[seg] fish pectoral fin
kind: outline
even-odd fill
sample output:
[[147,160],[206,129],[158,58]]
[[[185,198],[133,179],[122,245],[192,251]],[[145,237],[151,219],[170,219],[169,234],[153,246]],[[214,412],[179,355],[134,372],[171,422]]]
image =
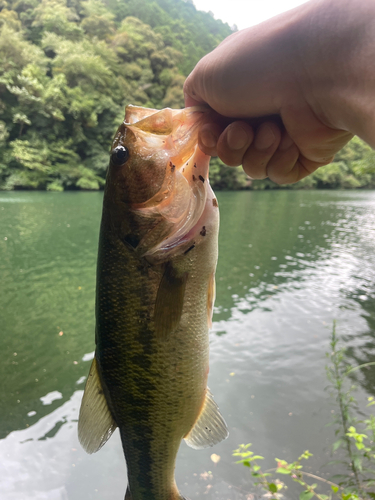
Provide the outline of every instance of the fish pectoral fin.
[[203,408],[195,424],[189,433],[184,439],[189,446],[195,449],[200,449],[210,447],[220,442],[228,437],[228,429],[210,390],[207,388],[206,396]]
[[155,303],[154,315],[155,331],[157,338],[163,340],[167,340],[172,332],[175,331],[179,324],[182,312],[186,285],[188,275],[185,273],[182,275],[178,275],[171,264],[167,263],[165,270],[159,286]]
[[80,443],[86,452],[90,454],[94,453],[100,449],[108,440],[117,426],[109,409],[103,390],[98,371],[98,367],[96,357],[94,357],[86,384],[80,410],[78,425],[78,435]]

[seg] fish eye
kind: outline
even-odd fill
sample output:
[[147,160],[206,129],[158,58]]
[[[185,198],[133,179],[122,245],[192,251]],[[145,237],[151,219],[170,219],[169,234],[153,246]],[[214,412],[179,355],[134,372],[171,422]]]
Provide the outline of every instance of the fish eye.
[[129,152],[127,148],[123,146],[118,146],[112,150],[111,153],[111,162],[116,166],[120,166],[122,165],[128,160],[129,156]]

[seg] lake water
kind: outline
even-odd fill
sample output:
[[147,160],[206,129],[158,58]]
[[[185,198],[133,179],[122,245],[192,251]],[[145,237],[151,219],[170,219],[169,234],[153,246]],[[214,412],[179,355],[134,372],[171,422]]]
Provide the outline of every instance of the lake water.
[[[239,500],[256,491],[245,468],[234,463],[232,452],[240,443],[253,443],[252,450],[266,457],[264,468],[275,466],[274,457],[294,460],[307,448],[314,454],[305,470],[327,477],[330,468],[323,465],[331,459],[330,445],[334,440],[334,427],[327,427],[336,408],[326,390],[325,353],[328,349],[333,319],[354,364],[375,360],[375,302],[375,192],[276,191],[259,192],[218,193],[221,214],[220,253],[217,275],[217,296],[211,340],[210,387],[228,424],[230,437],[210,450],[194,451],[182,443],[177,462],[176,479],[182,493],[192,499]],[[96,256],[102,193],[1,192],[0,197],[0,392],[0,500],[123,500],[126,487],[126,468],[117,432],[99,453],[89,456],[81,449],[77,437],[77,419],[80,402],[94,347],[94,301]],[[374,394],[374,370],[368,369],[360,377],[357,398],[361,407],[365,407],[367,395]],[[216,466],[209,458],[213,452],[222,458]]]

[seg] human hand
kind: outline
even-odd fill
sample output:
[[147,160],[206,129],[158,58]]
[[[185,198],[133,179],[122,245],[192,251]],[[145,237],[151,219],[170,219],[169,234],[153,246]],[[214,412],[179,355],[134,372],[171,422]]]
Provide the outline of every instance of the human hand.
[[[219,114],[202,126],[199,136],[200,147],[206,154],[217,155],[226,163],[234,166],[242,164],[246,173],[254,179],[269,178],[278,183],[296,182],[332,160],[335,153],[345,145],[359,128],[349,114],[341,111],[342,104],[350,103],[342,87],[350,77],[354,85],[350,90],[355,99],[359,88],[349,70],[354,71],[348,58],[349,74],[343,65],[343,56],[358,46],[359,33],[369,14],[353,17],[350,2],[324,1],[313,1],[252,28],[231,35],[218,47],[199,62],[185,83],[186,106],[207,103]],[[356,13],[362,14],[361,2],[356,5]],[[339,48],[345,38],[346,42],[341,55]],[[345,13],[338,17],[338,8]]]

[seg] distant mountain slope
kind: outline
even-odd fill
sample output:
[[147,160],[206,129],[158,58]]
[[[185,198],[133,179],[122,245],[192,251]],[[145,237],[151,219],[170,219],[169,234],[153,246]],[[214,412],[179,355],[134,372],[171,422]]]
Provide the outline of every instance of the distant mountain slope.
[[153,107],[183,107],[182,87],[185,77],[200,58],[215,47],[220,41],[231,33],[229,26],[196,9],[192,3],[181,0],[70,0],[0,0],[0,189],[16,189],[25,188],[59,190],[76,188],[85,189],[99,189],[103,184],[108,158],[108,150],[114,131],[123,118],[125,104],[130,103]]

